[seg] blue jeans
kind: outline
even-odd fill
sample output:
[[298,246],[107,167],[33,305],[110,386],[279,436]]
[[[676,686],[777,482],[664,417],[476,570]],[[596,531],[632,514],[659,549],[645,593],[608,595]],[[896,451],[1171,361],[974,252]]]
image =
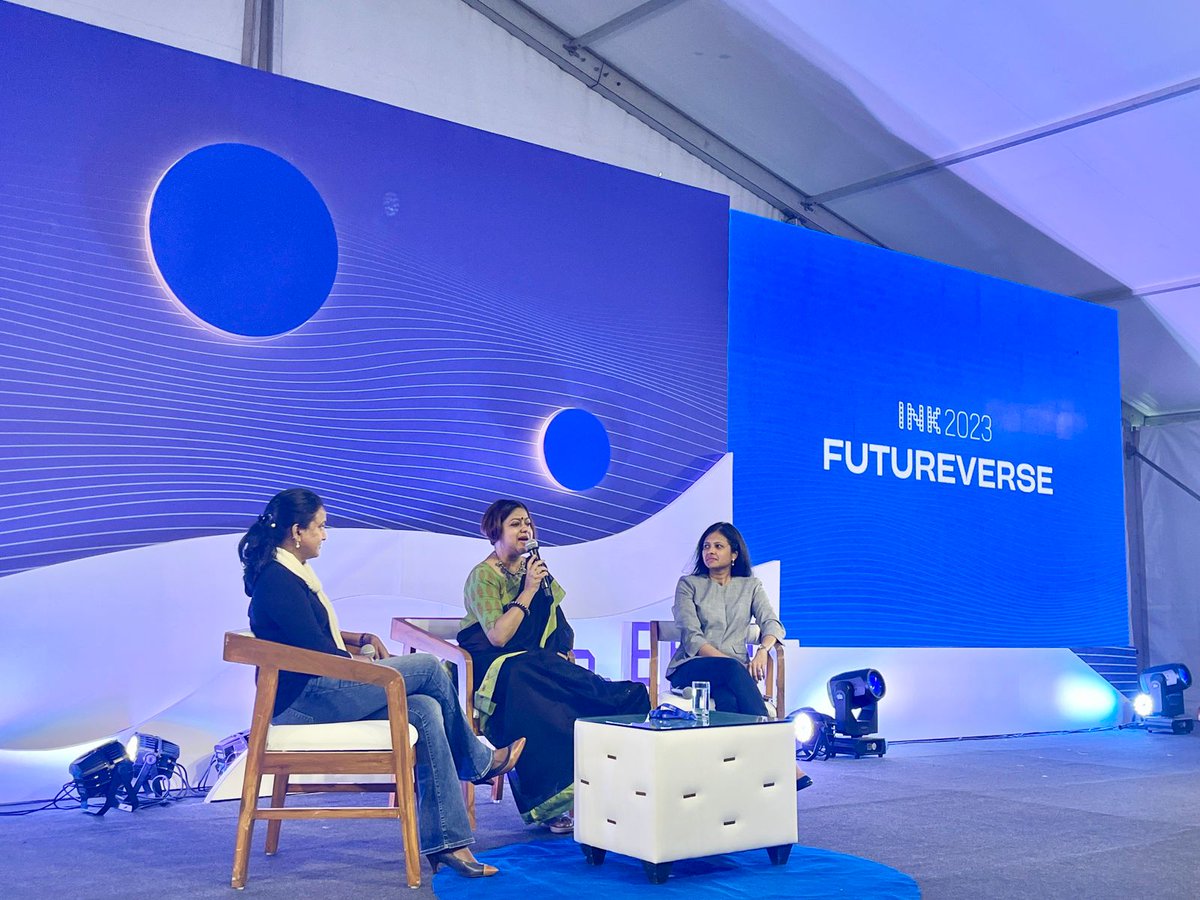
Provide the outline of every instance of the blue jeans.
[[[399,671],[405,679],[409,717],[420,738],[415,745],[418,813],[421,852],[425,855],[474,843],[460,781],[473,781],[489,769],[493,751],[476,737],[461,708],[456,690],[440,662],[433,656],[424,653],[393,656],[377,662]],[[377,685],[323,677],[313,677],[295,701],[271,721],[278,725],[315,724],[388,718],[385,690]]]

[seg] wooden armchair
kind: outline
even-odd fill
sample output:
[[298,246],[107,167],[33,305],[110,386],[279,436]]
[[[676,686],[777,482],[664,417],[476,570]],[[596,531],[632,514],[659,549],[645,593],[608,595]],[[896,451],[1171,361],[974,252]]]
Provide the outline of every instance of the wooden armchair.
[[[420,886],[419,846],[413,778],[415,730],[409,723],[403,675],[388,667],[262,640],[240,631],[225,634],[224,660],[258,667],[258,677],[243,780],[231,885],[239,890],[245,887],[253,826],[256,819],[268,820],[266,854],[276,853],[282,819],[349,818],[388,818],[400,821],[408,887]],[[390,717],[386,720],[313,725],[271,726],[280,669],[374,684],[384,687]],[[395,794],[395,803],[378,807],[284,808],[287,794],[314,791],[383,791]],[[387,782],[342,781],[335,784],[289,784],[292,774],[391,776]],[[269,807],[259,809],[260,782],[265,775],[275,776]]]
[[[470,653],[454,643],[462,619],[449,617],[419,618],[394,617],[392,621],[390,637],[402,652],[426,652],[445,662],[454,664],[460,704],[476,734],[480,734],[479,721],[473,703],[473,663]],[[463,784],[471,828],[476,826],[474,786],[469,783]],[[498,776],[492,780],[492,803],[498,803],[503,799],[504,776]]]
[[[660,666],[660,644],[682,642],[682,631],[674,620],[655,620],[650,622],[649,644],[650,654],[649,666],[650,676],[649,692],[652,709],[659,704],[659,681],[662,677]],[[783,644],[777,641],[768,652],[767,672],[762,686],[764,699],[769,707],[773,705],[777,719],[785,718],[787,713],[785,702],[785,656]],[[751,624],[747,636],[747,644],[757,644],[761,637],[757,624]]]

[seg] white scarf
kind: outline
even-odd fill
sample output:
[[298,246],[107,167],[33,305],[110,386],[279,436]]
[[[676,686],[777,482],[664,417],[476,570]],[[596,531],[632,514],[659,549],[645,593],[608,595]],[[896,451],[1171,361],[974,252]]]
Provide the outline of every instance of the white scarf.
[[328,617],[332,638],[337,646],[343,651],[347,649],[341,635],[339,623],[332,604],[328,597],[323,590],[320,580],[310,565],[300,561],[296,556],[278,546],[275,551],[275,560],[304,581],[307,586],[315,593],[325,609]]

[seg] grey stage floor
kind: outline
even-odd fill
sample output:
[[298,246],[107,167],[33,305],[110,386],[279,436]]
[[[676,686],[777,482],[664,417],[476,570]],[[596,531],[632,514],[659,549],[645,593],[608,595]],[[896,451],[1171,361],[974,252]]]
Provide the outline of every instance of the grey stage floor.
[[[801,844],[868,857],[913,875],[926,898],[1200,898],[1200,734],[1178,737],[1126,731],[894,746],[886,758],[808,763],[816,785],[797,795]],[[110,814],[100,821],[76,811],[51,811],[0,820],[0,894],[7,898],[85,898],[140,896],[297,898],[432,897],[427,868],[419,892],[405,889],[398,840],[392,823],[360,820],[285,823],[279,855],[268,859],[260,853],[265,827],[258,825],[246,893],[236,895],[228,886],[236,805],[184,801],[169,807]],[[494,807],[480,796],[477,853],[486,858],[488,848],[521,841],[572,840],[522,825],[509,798]]]

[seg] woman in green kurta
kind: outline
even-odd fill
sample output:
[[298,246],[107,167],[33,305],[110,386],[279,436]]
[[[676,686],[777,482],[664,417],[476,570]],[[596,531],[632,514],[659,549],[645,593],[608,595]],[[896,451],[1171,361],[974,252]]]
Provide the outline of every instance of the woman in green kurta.
[[558,834],[572,829],[569,813],[573,800],[573,725],[579,717],[649,712],[647,688],[638,682],[606,680],[569,661],[574,635],[560,606],[566,591],[552,578],[540,556],[525,549],[537,533],[524,503],[505,499],[494,502],[485,513],[480,527],[495,551],[471,571],[464,588],[466,611],[457,642],[472,655],[476,706],[484,734],[497,746],[504,746],[521,736],[528,740],[520,761],[509,777],[517,807],[526,823],[547,823]]

